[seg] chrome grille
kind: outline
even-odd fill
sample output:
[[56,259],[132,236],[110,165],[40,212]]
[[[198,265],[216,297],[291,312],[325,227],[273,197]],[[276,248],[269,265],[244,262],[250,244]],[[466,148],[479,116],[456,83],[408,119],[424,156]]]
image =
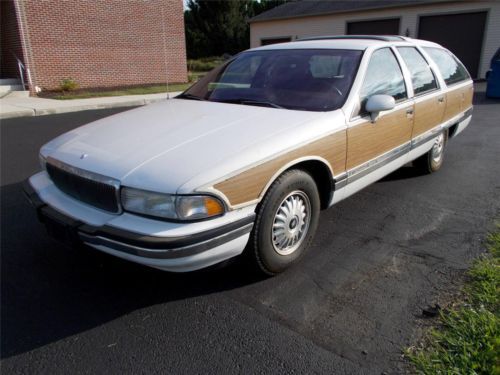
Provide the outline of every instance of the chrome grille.
[[100,209],[114,213],[118,213],[120,210],[118,199],[118,188],[117,184],[107,183],[94,178],[90,178],[92,174],[64,164],[55,160],[51,161],[47,160],[46,169],[50,177],[59,190],[70,196],[80,201]]

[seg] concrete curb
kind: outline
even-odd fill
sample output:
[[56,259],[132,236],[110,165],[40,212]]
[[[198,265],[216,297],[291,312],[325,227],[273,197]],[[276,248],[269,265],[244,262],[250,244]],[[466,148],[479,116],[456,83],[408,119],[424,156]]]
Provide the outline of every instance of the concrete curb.
[[[68,100],[64,101],[51,99],[32,98],[12,99],[0,99],[0,119],[6,119],[20,117],[38,116],[63,113],[74,112],[89,110],[104,109],[126,107],[141,106],[165,100],[167,100],[166,92],[159,94],[153,94],[145,96],[140,96],[136,95],[128,97],[125,96]],[[169,94],[170,99],[181,92],[174,92]]]

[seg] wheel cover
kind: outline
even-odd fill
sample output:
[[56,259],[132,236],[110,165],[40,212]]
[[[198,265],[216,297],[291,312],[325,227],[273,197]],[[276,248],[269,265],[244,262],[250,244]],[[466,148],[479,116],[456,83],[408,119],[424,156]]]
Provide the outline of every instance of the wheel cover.
[[441,133],[436,139],[432,149],[432,159],[435,163],[439,163],[441,160],[443,155],[445,139],[444,134],[445,133]]
[[293,191],[284,198],[277,210],[274,217],[272,231],[272,241],[274,249],[279,255],[288,255],[296,251],[300,246],[304,240],[308,231],[311,217],[311,205],[308,197],[303,191]]

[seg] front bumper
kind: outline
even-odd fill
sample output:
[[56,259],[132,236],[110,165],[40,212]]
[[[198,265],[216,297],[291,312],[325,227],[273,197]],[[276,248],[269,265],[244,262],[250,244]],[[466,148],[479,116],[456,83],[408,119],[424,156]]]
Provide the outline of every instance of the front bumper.
[[253,225],[255,214],[245,216],[236,220],[225,223],[219,226],[194,233],[172,236],[162,236],[148,235],[106,224],[102,225],[93,225],[77,219],[66,214],[46,203],[28,180],[24,184],[24,192],[30,202],[36,209],[39,220],[44,223],[50,235],[70,245],[86,244],[104,252],[138,263],[168,271],[185,272],[203,268],[241,254],[247,244]]

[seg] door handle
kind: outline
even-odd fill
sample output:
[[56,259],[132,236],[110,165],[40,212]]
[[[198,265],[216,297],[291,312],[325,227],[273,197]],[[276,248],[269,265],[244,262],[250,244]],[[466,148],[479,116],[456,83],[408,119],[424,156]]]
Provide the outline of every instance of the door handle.
[[439,97],[438,100],[438,102],[443,103],[444,101],[444,97]]
[[407,115],[413,115],[414,111],[413,109],[407,109],[406,112]]

